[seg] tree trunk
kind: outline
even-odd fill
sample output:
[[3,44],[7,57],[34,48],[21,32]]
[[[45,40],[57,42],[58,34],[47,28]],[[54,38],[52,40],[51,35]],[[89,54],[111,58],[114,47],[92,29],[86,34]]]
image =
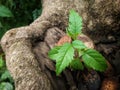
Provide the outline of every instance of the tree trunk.
[[[47,53],[57,42],[61,37],[65,35],[65,31],[68,23],[68,18],[69,10],[73,9],[75,10],[82,16],[84,25],[83,24],[83,29],[84,33],[91,37],[95,44],[102,43],[100,42],[111,41],[109,42],[115,41],[114,36],[116,36],[116,31],[117,33],[118,31],[117,35],[120,35],[119,28],[120,30],[120,0],[43,0],[42,2],[43,8],[42,15],[32,23],[28,26],[26,26],[9,30],[3,37],[1,41],[1,44],[6,56],[6,61],[8,69],[10,72],[15,82],[15,90],[84,90],[78,88],[78,84],[74,82],[74,79],[70,71],[66,70],[61,76],[57,77],[55,74],[55,70],[54,63],[50,60],[48,58]],[[112,39],[108,37],[110,37],[111,35]],[[66,79],[64,77],[65,75]]]

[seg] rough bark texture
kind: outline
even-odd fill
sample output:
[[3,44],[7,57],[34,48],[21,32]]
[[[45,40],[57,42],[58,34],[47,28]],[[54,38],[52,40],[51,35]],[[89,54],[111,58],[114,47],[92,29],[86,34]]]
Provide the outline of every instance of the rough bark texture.
[[[64,31],[65,31],[68,21],[68,16],[70,8],[71,9],[75,9],[83,18],[83,20],[84,24],[83,29],[87,35],[88,35],[92,38],[95,43],[99,43],[103,41],[113,41],[116,39],[108,37],[117,36],[114,34],[120,30],[120,0],[44,0],[42,1],[43,7],[43,11],[41,16],[36,20],[28,26],[17,28],[12,29],[7,32],[2,39],[1,42],[2,47],[6,55],[6,60],[7,66],[15,82],[15,86],[16,90],[68,90],[68,86],[70,90],[76,90],[78,89],[77,85],[74,81],[70,71],[69,70],[64,72],[60,77],[56,77],[54,70],[55,72],[54,62],[50,61],[47,56],[47,52],[51,49],[60,38],[61,37],[65,35]],[[68,74],[70,78],[65,78],[67,79],[62,78],[63,75],[66,76]],[[99,35],[99,37],[95,39],[96,35]],[[111,36],[110,32],[114,32]],[[120,33],[117,33],[118,36]],[[102,30],[102,32],[98,32]],[[78,90],[82,90],[84,89],[80,89]],[[57,78],[57,80],[54,79]],[[68,82],[67,84],[65,83]]]

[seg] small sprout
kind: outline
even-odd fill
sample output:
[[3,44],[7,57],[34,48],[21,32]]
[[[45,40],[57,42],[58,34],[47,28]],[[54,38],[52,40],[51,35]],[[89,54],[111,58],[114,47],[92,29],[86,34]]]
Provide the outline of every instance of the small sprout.
[[[69,23],[68,27],[66,31],[68,36],[63,36],[65,37],[61,38],[57,45],[58,46],[56,46],[52,49],[50,50],[48,54],[49,58],[55,61],[56,63],[56,74],[58,75],[64,70],[65,70],[66,67],[69,67],[73,69],[79,70],[83,70],[85,68],[83,67],[90,68],[91,68],[95,70],[103,72],[104,71],[107,69],[107,64],[105,58],[97,51],[91,48],[92,47],[88,48],[82,41],[78,40],[78,39],[80,35],[84,35],[82,33],[82,17],[80,17],[78,13],[73,10],[70,11],[69,19]],[[93,45],[92,46],[93,48]]]

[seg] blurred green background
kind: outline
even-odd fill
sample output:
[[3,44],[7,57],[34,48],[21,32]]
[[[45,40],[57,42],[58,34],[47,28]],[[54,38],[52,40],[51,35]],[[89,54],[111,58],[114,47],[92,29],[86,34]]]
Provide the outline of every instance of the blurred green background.
[[29,24],[34,20],[40,15],[42,10],[41,1],[39,0],[0,0],[0,38],[2,37],[5,32],[9,29],[16,27],[27,25]]
[[[37,17],[41,15],[42,9],[41,0],[0,0],[0,41],[2,37],[6,31],[12,28],[28,25],[37,18]],[[0,48],[0,90],[14,90],[14,82],[8,70],[7,69],[5,61],[5,56],[3,52],[2,53],[1,45]]]

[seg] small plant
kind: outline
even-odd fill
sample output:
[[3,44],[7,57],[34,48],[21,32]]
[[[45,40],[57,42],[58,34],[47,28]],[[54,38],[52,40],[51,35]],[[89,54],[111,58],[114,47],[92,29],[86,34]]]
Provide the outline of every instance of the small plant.
[[79,15],[78,13],[77,13],[73,10],[70,11],[69,20],[69,24],[67,30],[67,34],[72,38],[72,42],[69,43],[65,43],[61,46],[56,46],[52,49],[50,50],[48,54],[49,58],[55,61],[56,63],[56,74],[59,75],[65,68],[69,66],[70,68],[79,70],[83,70],[85,68],[83,67],[91,68],[98,71],[102,71],[101,72],[106,70],[107,66],[105,58],[97,51],[93,49],[91,49],[85,46],[85,45],[82,41],[78,40],[77,39],[78,35],[82,34],[82,19]]

